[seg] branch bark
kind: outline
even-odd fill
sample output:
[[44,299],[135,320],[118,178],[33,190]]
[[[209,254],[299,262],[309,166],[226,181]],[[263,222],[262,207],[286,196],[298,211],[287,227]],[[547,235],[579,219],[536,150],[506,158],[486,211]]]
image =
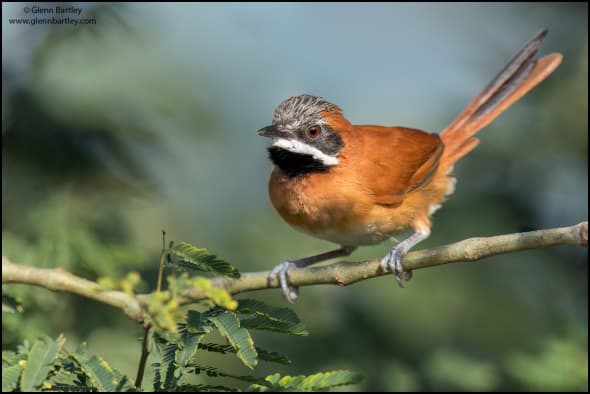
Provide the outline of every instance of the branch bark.
[[[451,263],[477,261],[494,255],[558,245],[571,245],[588,247],[588,222],[583,222],[572,226],[489,237],[472,238],[443,246],[411,252],[404,256],[402,263],[405,270],[412,270]],[[3,256],[2,261],[2,283],[18,283],[39,286],[55,291],[74,293],[122,309],[130,318],[142,322],[145,315],[144,308],[151,294],[133,296],[119,291],[106,290],[96,283],[73,275],[60,268],[44,269],[14,263]],[[379,266],[380,260],[376,259],[360,262],[339,262],[324,266],[293,270],[289,272],[290,283],[297,286],[303,286],[323,284],[334,284],[345,286],[367,279],[387,274],[381,271]],[[214,285],[234,294],[280,286],[277,279],[268,280],[269,271],[242,273],[241,279],[233,279],[218,277],[211,279]],[[186,304],[206,298],[202,290],[195,288],[188,291],[179,302]]]

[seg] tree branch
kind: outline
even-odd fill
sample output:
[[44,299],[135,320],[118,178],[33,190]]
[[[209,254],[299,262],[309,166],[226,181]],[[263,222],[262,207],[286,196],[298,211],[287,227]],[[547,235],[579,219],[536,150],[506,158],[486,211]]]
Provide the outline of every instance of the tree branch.
[[142,322],[144,314],[138,301],[132,296],[120,291],[106,290],[97,283],[74,275],[66,271],[59,267],[54,269],[43,269],[21,264],[13,263],[3,256],[2,259],[2,283],[16,283],[32,285],[42,287],[50,290],[71,293],[95,300],[121,309],[131,318]]
[[[476,261],[495,255],[523,250],[559,245],[571,245],[588,247],[588,222],[583,222],[573,226],[549,229],[489,237],[472,238],[443,246],[411,252],[404,256],[402,263],[405,270],[412,270],[450,263]],[[2,257],[2,282],[28,284],[42,287],[55,291],[74,293],[122,309],[130,318],[143,322],[145,305],[151,294],[133,296],[119,291],[106,290],[96,283],[73,275],[60,268],[50,269],[42,269],[14,263]],[[290,282],[296,286],[302,286],[322,284],[337,284],[343,286],[367,279],[387,274],[380,270],[380,260],[376,259],[362,262],[339,262],[324,266],[293,270],[289,272]],[[245,273],[238,279],[233,279],[218,277],[212,279],[213,284],[233,294],[256,290],[279,287],[277,279],[268,280],[269,271]],[[186,304],[206,298],[202,290],[193,287],[180,302]]]

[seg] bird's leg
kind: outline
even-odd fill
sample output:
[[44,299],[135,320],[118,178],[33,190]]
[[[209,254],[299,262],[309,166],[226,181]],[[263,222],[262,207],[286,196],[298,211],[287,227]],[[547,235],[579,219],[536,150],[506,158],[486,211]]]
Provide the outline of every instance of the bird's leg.
[[269,281],[274,277],[278,277],[283,294],[287,301],[293,303],[298,296],[298,286],[289,286],[288,281],[288,272],[292,267],[299,268],[304,268],[310,265],[333,258],[349,256],[356,248],[352,246],[342,246],[341,248],[309,257],[291,261],[286,261],[273,268],[268,277]]
[[412,276],[412,271],[404,271],[404,270],[401,264],[402,257],[414,246],[425,239],[430,235],[430,231],[420,229],[422,230],[416,230],[416,232],[406,239],[400,242],[395,246],[391,250],[381,261],[381,269],[385,272],[389,269],[393,274],[396,281],[400,287],[403,287],[402,280],[410,280]]

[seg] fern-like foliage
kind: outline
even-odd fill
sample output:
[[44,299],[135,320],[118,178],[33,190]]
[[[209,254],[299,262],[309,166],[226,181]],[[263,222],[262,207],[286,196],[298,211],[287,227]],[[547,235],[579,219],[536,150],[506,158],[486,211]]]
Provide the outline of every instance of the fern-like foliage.
[[15,364],[7,367],[3,367],[2,372],[2,392],[16,391],[20,384],[20,377],[22,373],[23,365]]
[[243,327],[250,329],[265,330],[274,331],[294,335],[303,336],[308,335],[308,332],[303,324],[292,310],[287,308],[280,308],[267,305],[257,300],[246,299],[240,301],[239,306],[235,312],[252,317],[241,321]]
[[129,388],[129,383],[128,378],[124,376],[119,372],[111,367],[102,357],[92,356],[86,363],[82,364],[83,370],[87,375],[95,388],[102,392],[118,392],[125,388]]
[[347,371],[340,370],[340,371],[325,372],[307,376],[302,375],[296,376],[282,376],[278,374],[269,375],[265,380],[265,384],[254,384],[249,387],[247,391],[325,391],[332,388],[359,383],[362,379],[361,375]]
[[88,357],[85,353],[85,345],[81,345],[76,351],[70,352],[65,347],[65,338],[61,336],[54,340],[48,337],[44,337],[37,340],[30,349],[26,346],[19,347],[18,352],[3,351],[3,361],[2,380],[3,392],[14,391],[77,391],[128,392],[137,390],[129,382],[128,378],[112,367],[103,358],[96,356]]
[[226,261],[220,259],[214,254],[203,248],[199,248],[185,242],[181,242],[168,249],[168,257],[166,261],[168,265],[176,266],[177,268],[185,270],[195,270],[228,276],[234,278],[239,278],[240,274],[238,270]]
[[[188,384],[187,377],[197,375],[208,379],[223,378],[230,378],[241,384],[249,384],[241,388],[250,391],[325,391],[333,387],[357,383],[360,379],[360,375],[345,371],[326,372],[307,376],[283,376],[276,374],[263,378],[250,375],[236,375],[212,366],[203,365],[199,360],[199,355],[203,352],[211,352],[220,354],[235,355],[247,368],[254,369],[260,360],[284,364],[291,363],[288,358],[275,352],[267,351],[256,347],[250,334],[250,329],[267,330],[294,335],[307,335],[307,329],[291,309],[274,307],[256,300],[246,299],[240,301],[234,312],[217,306],[213,306],[203,311],[188,311],[184,322],[178,325],[179,336],[172,339],[157,334],[155,338],[162,355],[162,362],[153,364],[156,369],[153,387],[155,391],[235,391],[239,387],[234,387],[216,384]],[[223,344],[207,342],[203,340],[209,334],[215,332],[224,337],[228,343]]]
[[[264,361],[277,363],[286,365],[291,363],[291,361],[288,357],[275,352],[265,350],[258,347],[255,347],[259,359]],[[223,354],[230,353],[236,353],[236,350],[230,345],[226,345],[210,343],[199,343],[198,348],[206,351],[219,353]]]
[[211,318],[210,319],[215,325],[221,334],[222,335],[227,338],[232,347],[237,351],[238,358],[249,368],[254,368],[257,364],[258,355],[254,346],[254,343],[248,331],[240,326],[240,322],[238,318],[234,313],[227,311],[227,312]]
[[47,337],[38,340],[34,343],[28,355],[27,360],[22,363],[23,365],[20,384],[21,391],[29,392],[41,387],[51,368],[58,354],[58,350],[63,344],[65,340],[61,336],[56,342]]
[[[226,291],[215,286],[211,280],[202,276],[191,277],[186,273],[169,278],[167,290],[155,293],[144,305],[146,316],[144,324],[151,326],[150,347],[159,353],[160,360],[151,364],[154,369],[153,391],[159,392],[234,391],[238,390],[259,391],[325,391],[331,388],[356,383],[360,380],[359,375],[346,371],[325,372],[307,376],[284,376],[273,374],[265,378],[247,374],[235,374],[210,365],[203,365],[203,355],[209,352],[236,358],[251,371],[262,361],[289,365],[290,360],[284,355],[256,347],[250,330],[272,331],[277,333],[301,336],[309,334],[306,327],[291,309],[271,306],[253,299],[236,300]],[[131,381],[98,355],[88,355],[84,343],[74,351],[65,349],[65,339],[61,336],[55,340],[45,337],[36,341],[30,346],[26,342],[15,351],[3,351],[2,387],[3,391],[84,391],[117,392],[141,391]],[[204,249],[183,242],[175,246],[171,243],[164,255],[170,265],[234,277],[240,276],[235,268]],[[181,308],[179,299],[189,288],[199,288],[208,298],[195,304],[192,310]],[[126,292],[133,295],[133,287],[141,281],[137,273],[127,278]],[[223,338],[224,343],[211,342],[214,333],[214,338]]]

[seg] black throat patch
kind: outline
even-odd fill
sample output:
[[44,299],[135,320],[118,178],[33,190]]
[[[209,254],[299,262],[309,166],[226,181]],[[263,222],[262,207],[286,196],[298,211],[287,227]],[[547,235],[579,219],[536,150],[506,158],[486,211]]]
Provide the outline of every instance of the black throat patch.
[[270,147],[268,149],[270,160],[285,174],[290,177],[294,177],[314,172],[329,172],[329,166],[324,165],[321,161],[313,157],[314,156],[299,153],[295,153],[279,147]]

